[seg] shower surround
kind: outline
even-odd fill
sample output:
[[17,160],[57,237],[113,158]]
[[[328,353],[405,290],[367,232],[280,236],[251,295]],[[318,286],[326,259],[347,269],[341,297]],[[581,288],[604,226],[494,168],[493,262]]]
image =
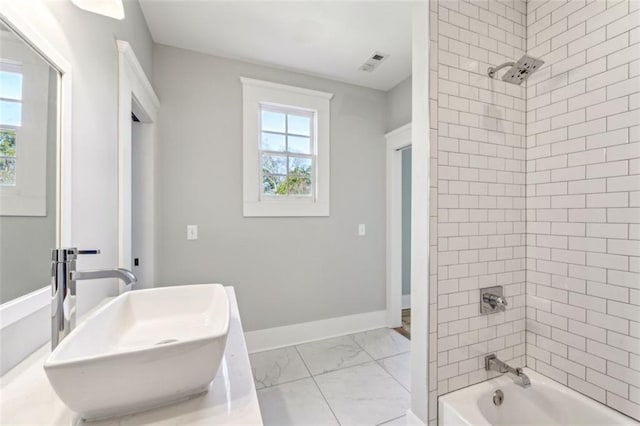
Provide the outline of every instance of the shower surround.
[[[430,422],[436,421],[436,396],[488,379],[483,362],[485,354],[494,352],[511,365],[530,368],[634,418],[640,419],[640,174],[640,28],[640,2],[587,0],[443,0],[431,3],[431,82],[432,138],[431,239]],[[545,61],[545,65],[520,86],[487,77],[487,68],[519,59],[524,53]],[[479,288],[503,284],[509,305],[505,313],[479,316]]]
[[527,13],[527,52],[548,62],[527,84],[527,366],[640,421],[640,109],[640,1],[554,1],[549,2],[529,1]]

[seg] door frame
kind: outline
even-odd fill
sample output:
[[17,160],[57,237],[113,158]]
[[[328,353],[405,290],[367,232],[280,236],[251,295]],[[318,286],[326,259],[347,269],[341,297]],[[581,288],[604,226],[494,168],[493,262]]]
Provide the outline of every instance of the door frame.
[[[133,270],[132,241],[132,114],[133,112],[141,123],[155,127],[160,106],[160,102],[151,85],[131,46],[127,41],[117,40],[117,44],[119,60],[118,85],[118,265],[122,268]],[[145,261],[151,263],[150,270],[155,271],[155,254],[151,254]],[[127,290],[125,284],[119,283],[119,293]],[[155,130],[149,133],[154,140]]]
[[386,142],[386,208],[387,212],[386,265],[386,272],[387,322],[388,326],[393,328],[401,326],[402,296],[402,151],[412,146],[412,127],[409,123],[385,134]]

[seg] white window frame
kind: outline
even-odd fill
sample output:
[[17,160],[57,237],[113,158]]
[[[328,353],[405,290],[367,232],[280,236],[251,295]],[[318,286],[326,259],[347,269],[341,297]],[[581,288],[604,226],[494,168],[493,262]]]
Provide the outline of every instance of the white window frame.
[[[248,217],[284,217],[307,216],[330,216],[330,102],[334,94],[242,77],[240,78],[243,88],[243,216]],[[261,105],[274,106],[292,110],[304,110],[313,112],[314,118],[313,141],[314,164],[312,176],[313,196],[265,196],[262,192],[262,170],[260,138],[261,132]]]

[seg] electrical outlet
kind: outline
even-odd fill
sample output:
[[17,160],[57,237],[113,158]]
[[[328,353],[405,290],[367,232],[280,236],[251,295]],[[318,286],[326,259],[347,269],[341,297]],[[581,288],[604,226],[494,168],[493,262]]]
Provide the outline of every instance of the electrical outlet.
[[361,236],[365,236],[366,234],[366,228],[365,224],[359,224],[358,227],[358,235]]
[[196,225],[188,225],[187,228],[187,240],[197,240],[198,238],[198,226]]

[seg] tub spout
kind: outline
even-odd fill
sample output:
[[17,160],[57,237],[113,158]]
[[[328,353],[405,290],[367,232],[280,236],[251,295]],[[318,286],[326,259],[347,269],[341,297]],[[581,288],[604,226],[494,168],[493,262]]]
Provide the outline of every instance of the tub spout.
[[514,368],[510,366],[506,363],[498,359],[494,353],[489,355],[485,356],[485,369],[488,371],[496,371],[500,373],[508,373],[520,379],[520,385],[525,388],[529,387],[531,384],[530,380],[527,375],[523,372],[522,368]]
[[520,378],[521,382],[521,386],[525,388],[529,387],[531,384],[530,380],[527,375],[523,372],[522,368],[516,368],[516,373],[515,375]]

